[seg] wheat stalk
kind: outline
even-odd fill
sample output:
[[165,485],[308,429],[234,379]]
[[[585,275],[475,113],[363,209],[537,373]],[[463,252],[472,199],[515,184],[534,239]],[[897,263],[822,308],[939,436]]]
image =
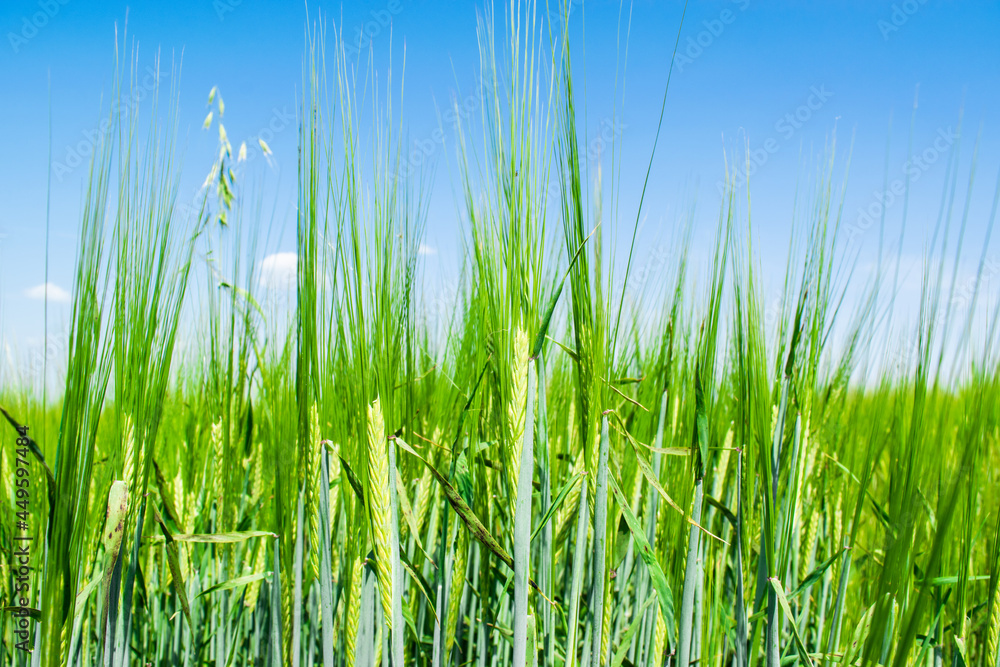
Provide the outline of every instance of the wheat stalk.
[[252,503],[255,504],[263,497],[264,490],[263,469],[263,460],[264,456],[263,447],[263,442],[259,440],[254,445],[254,450],[253,459],[251,463],[250,479],[252,498]]
[[656,618],[653,647],[652,665],[660,665],[664,651],[667,635],[667,629],[661,606],[657,605]]
[[996,586],[993,592],[987,637],[987,649],[986,654],[987,660],[998,660],[998,639],[1000,639],[1000,586]]
[[527,379],[529,355],[527,334],[519,324],[515,329],[512,346],[511,390],[509,402],[507,406],[507,418],[509,430],[508,453],[508,497],[510,516],[513,517],[517,498],[517,485],[525,426],[527,387]]
[[309,519],[308,527],[309,561],[310,569],[314,578],[319,578],[319,521],[318,494],[322,491],[319,487],[322,443],[318,410],[315,401],[310,408],[309,439],[310,437],[309,462],[306,474],[306,509]]
[[[432,476],[429,468],[424,465],[417,487],[416,493],[415,518],[418,531],[421,535],[427,520],[431,506],[431,500],[435,489],[432,485]],[[432,442],[439,442],[442,434],[440,428],[435,428],[432,437]]]
[[[328,443],[330,450],[328,457],[329,475],[329,479],[331,483],[331,487],[327,492],[329,495],[329,514],[331,522],[336,525],[340,496],[336,488],[332,484],[334,480],[339,480],[341,476],[341,463],[339,455],[339,445],[335,443]],[[341,549],[331,548],[331,567],[333,572],[339,571],[341,560]]]
[[135,440],[134,428],[132,420],[130,416],[126,414],[123,419],[122,432],[122,441],[124,450],[122,466],[122,478],[129,490],[134,490],[133,483],[133,475],[135,464],[135,454],[134,450]]
[[220,419],[213,423],[210,430],[209,451],[213,457],[213,461],[211,483],[208,487],[211,491],[210,502],[214,499],[221,511],[224,483],[224,458],[223,445],[222,420]]
[[601,632],[601,651],[600,664],[605,665],[607,661],[606,657],[608,654],[611,631],[611,621],[613,614],[609,608],[611,593],[609,585],[605,590],[605,598],[604,609],[602,617]]
[[355,667],[357,643],[357,636],[359,628],[363,570],[363,561],[356,556],[352,565],[351,584],[347,608],[345,626],[345,638],[347,667]]
[[[819,521],[820,515],[818,511],[809,512],[809,517],[805,534],[805,540],[801,546],[804,552],[808,553],[808,551],[816,541],[819,527]],[[809,564],[807,559],[803,558],[800,564],[800,570],[799,576],[802,580],[807,576]]]
[[[256,609],[259,598],[262,580],[256,580],[249,585],[244,604],[248,608],[252,614]],[[263,540],[259,540],[256,549],[256,554],[253,565],[253,573],[259,573],[264,572],[266,568],[266,542]]]
[[105,527],[102,536],[104,546],[103,611],[101,636],[103,637],[107,623],[108,610],[110,602],[109,598],[114,569],[119,557],[126,526],[129,504],[129,495],[127,484],[123,481],[114,481],[109,491]]
[[390,551],[391,519],[391,510],[389,496],[389,480],[387,442],[383,416],[379,400],[377,397],[368,408],[367,413],[369,496],[369,524],[371,540],[374,546],[377,562],[376,570],[379,587],[380,597],[387,626],[391,631],[392,617],[392,571]]
[[[125,453],[127,468],[123,468],[123,478],[128,490],[129,494],[135,497],[143,491],[139,487],[139,478],[141,471],[141,466],[146,454],[145,437],[140,440],[138,449],[136,449],[136,435],[133,420],[127,414],[124,419],[125,423],[124,427]],[[132,503],[127,512],[126,523],[127,528],[134,526],[136,521],[136,515],[139,503]]]
[[448,603],[445,648],[445,656],[449,655],[454,645],[458,622],[458,617],[462,596],[465,586],[465,576],[468,548],[468,542],[466,531],[460,529],[455,549],[450,586],[448,590]]

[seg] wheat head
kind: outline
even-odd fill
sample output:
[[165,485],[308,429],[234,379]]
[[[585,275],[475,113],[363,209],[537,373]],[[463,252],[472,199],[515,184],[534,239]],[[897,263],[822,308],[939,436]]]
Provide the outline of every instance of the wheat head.
[[310,443],[308,467],[306,473],[306,505],[309,520],[308,524],[309,564],[313,578],[319,578],[319,549],[320,545],[319,534],[319,509],[318,500],[320,491],[321,442],[318,409],[314,401],[310,409],[310,420],[309,433]]
[[467,560],[468,544],[466,532],[460,529],[458,539],[456,543],[451,580],[448,595],[448,604],[445,649],[444,655],[448,656],[454,646],[461,600],[465,585],[465,573]]
[[508,460],[508,497],[510,514],[512,518],[516,504],[517,486],[525,426],[527,389],[528,357],[528,341],[526,333],[519,324],[515,330],[512,345],[511,391],[507,411],[507,420],[509,429]]
[[369,493],[370,513],[369,528],[377,559],[377,574],[380,596],[387,625],[391,631],[392,570],[390,554],[391,512],[389,497],[388,455],[384,421],[379,399],[377,397],[367,409]]
[[345,626],[345,636],[347,667],[355,667],[357,636],[359,625],[363,570],[362,560],[356,556],[352,566],[351,586],[349,596]]

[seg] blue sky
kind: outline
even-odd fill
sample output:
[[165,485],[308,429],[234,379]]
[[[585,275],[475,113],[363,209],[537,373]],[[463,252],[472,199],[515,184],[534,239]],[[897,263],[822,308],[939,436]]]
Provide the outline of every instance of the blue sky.
[[[683,214],[695,206],[697,263],[718,215],[724,151],[732,157],[748,146],[756,165],[750,178],[755,242],[765,274],[784,264],[797,187],[804,190],[835,131],[840,157],[853,145],[844,216],[857,227],[862,256],[874,262],[874,232],[859,221],[859,212],[880,199],[889,140],[888,179],[911,185],[907,255],[918,259],[936,215],[959,112],[965,110],[960,183],[967,179],[973,141],[981,128],[976,187],[970,209],[969,238],[982,238],[1000,163],[1000,4],[985,1],[951,2],[911,0],[904,2],[722,0],[692,3],[688,8],[639,236],[641,250],[652,255],[668,241]],[[6,0],[0,7],[0,122],[5,138],[0,170],[0,336],[24,348],[41,334],[43,268],[47,178],[52,177],[50,282],[70,291],[88,141],[98,132],[113,80],[115,33],[127,24],[129,47],[137,46],[139,72],[147,71],[159,50],[164,72],[180,60],[179,145],[182,161],[181,198],[191,197],[211,163],[217,138],[201,130],[207,91],[217,84],[226,102],[226,127],[232,140],[266,136],[275,154],[272,166],[257,161],[285,231],[272,239],[266,252],[294,251],[295,111],[301,86],[307,6],[271,0],[179,0],[171,3],[73,0]],[[615,144],[622,157],[620,234],[630,234],[683,4],[679,2],[574,2],[575,70],[589,148]],[[321,11],[342,26],[347,39],[371,47],[383,72],[391,46],[397,72],[406,46],[404,123],[413,142],[426,141],[438,125],[437,109],[475,90],[478,67],[476,16],[482,3],[458,1],[374,0],[367,2],[309,2],[309,16]],[[428,272],[449,275],[455,271],[460,222],[452,192],[458,176],[449,165],[450,144],[430,156],[435,168],[427,226]],[[920,94],[912,147],[926,162],[906,164],[908,124],[917,88]],[[68,318],[68,306],[54,302],[49,314],[56,327]],[[902,207],[898,201],[887,206],[889,225],[898,225]],[[52,159],[48,158],[50,114]]]

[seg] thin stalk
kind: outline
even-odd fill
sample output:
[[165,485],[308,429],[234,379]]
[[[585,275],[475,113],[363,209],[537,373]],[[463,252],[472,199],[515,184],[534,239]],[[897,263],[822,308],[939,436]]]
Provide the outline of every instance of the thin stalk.
[[293,592],[292,619],[291,660],[292,667],[299,667],[301,660],[302,612],[302,583],[304,552],[303,548],[304,536],[304,490],[300,489],[297,501],[296,518],[296,535],[294,551]]
[[534,395],[537,371],[536,361],[531,361],[528,366],[525,426],[522,445],[518,478],[514,523],[514,549],[513,553],[514,567],[513,667],[524,667],[526,661],[530,556],[531,512],[532,483],[534,463],[533,450],[534,428]]
[[275,537],[273,544],[274,548],[272,565],[273,569],[271,588],[270,628],[271,634],[271,665],[280,665],[283,657],[282,646],[281,588],[280,559],[280,537]]
[[[587,526],[589,513],[586,488],[581,489],[573,551],[574,551],[569,600],[569,618],[566,644],[564,648],[566,667],[572,667],[576,664],[577,636],[579,625],[580,602],[585,574],[585,557],[587,549]],[[580,665],[586,665],[584,660]],[[586,486],[586,479],[582,483]]]
[[[695,595],[700,566],[698,557],[700,537],[700,530],[692,524],[689,528],[689,534],[684,584],[680,613],[680,620],[678,640],[678,666],[685,667],[690,664],[692,656],[692,644],[694,621],[694,617],[697,612],[695,605]],[[694,496],[691,519],[696,524],[700,523],[703,503],[703,480],[699,479],[695,481]]]
[[331,543],[329,507],[330,490],[329,467],[329,452],[324,445],[321,454],[321,479],[319,496],[320,556],[320,586],[322,629],[322,643],[323,665],[326,667],[334,664],[334,641],[333,636],[334,614]]
[[[664,389],[661,393],[652,464],[654,476],[659,479],[660,475],[662,456],[663,443],[669,399],[669,389]],[[653,638],[656,620],[656,608],[652,607],[644,613],[644,619],[641,627],[638,641],[633,644],[628,654],[629,660],[635,664],[635,650],[642,652],[644,648]],[[658,511],[659,495],[651,491],[648,496],[645,519],[647,524],[645,528],[647,540],[655,553],[656,537],[656,523]],[[639,564],[639,581],[637,587],[638,594],[636,600],[643,600],[648,593],[649,581],[649,574],[644,564]],[[639,655],[640,661],[645,655]]]
[[[544,354],[541,350],[535,363],[538,388],[538,429],[539,471],[541,487],[541,499],[539,511],[543,515],[548,511],[552,503],[551,492],[551,472],[548,446],[547,427],[546,379]],[[553,534],[551,519],[542,527],[539,551],[539,584],[543,592],[549,599],[553,599],[553,558],[552,554]],[[544,660],[543,667],[555,667],[555,656],[554,652],[555,642],[554,612],[551,605],[543,604],[541,609],[544,650]],[[532,392],[529,386],[529,397]]]
[[394,667],[399,667],[403,666],[405,625],[403,620],[402,607],[403,574],[400,560],[399,541],[399,508],[396,484],[396,448],[394,440],[390,440],[388,444],[389,472],[389,492],[391,512],[391,525],[390,554],[392,561],[392,601],[391,608],[393,629],[391,633],[392,647],[392,663]]
[[744,483],[743,468],[743,450],[738,450],[737,455],[737,489],[735,495],[737,506],[736,514],[737,522],[734,532],[734,574],[736,582],[735,602],[734,600],[736,625],[735,632],[735,660],[734,667],[747,667],[748,661],[747,651],[749,638],[748,633],[743,574],[743,551],[742,536],[744,532],[743,487]]
[[607,415],[602,415],[600,446],[595,492],[593,569],[592,569],[593,647],[591,653],[592,667],[600,667],[604,611],[604,596],[606,580],[605,550],[606,544],[608,497],[608,473],[609,441]]

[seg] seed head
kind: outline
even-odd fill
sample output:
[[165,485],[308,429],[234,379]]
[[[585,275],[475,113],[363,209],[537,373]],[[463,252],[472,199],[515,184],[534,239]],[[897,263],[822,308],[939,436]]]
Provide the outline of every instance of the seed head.
[[355,556],[352,568],[351,585],[346,617],[345,639],[347,658],[347,667],[355,667],[357,637],[359,626],[361,593],[362,589],[363,566],[360,558]]
[[388,453],[383,414],[377,397],[367,409],[369,495],[370,515],[369,523],[371,540],[374,546],[377,560],[377,573],[380,595],[387,626],[391,629],[392,571],[390,551],[391,519],[391,511],[389,495]]

